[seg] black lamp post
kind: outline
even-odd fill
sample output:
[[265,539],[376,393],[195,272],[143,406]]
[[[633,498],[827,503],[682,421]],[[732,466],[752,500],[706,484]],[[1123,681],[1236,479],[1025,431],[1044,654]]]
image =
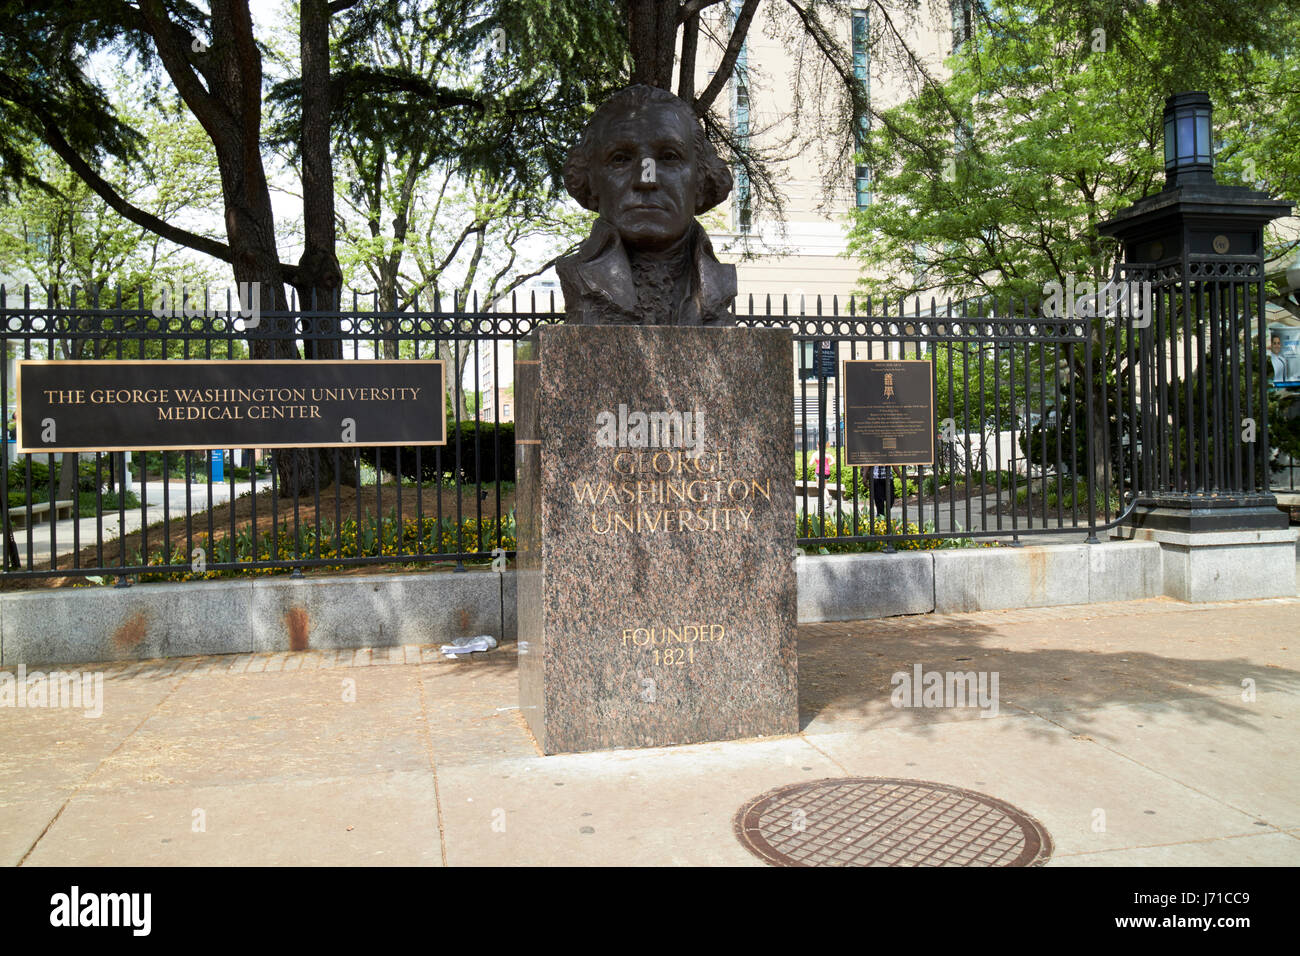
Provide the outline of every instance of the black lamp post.
[[1167,98],[1163,114],[1166,188],[1123,209],[1097,227],[1101,234],[1117,238],[1122,246],[1121,278],[1151,284],[1151,314],[1126,331],[1136,344],[1141,412],[1142,460],[1136,469],[1140,501],[1135,517],[1137,526],[1179,532],[1285,528],[1286,519],[1269,490],[1269,454],[1266,401],[1263,226],[1290,213],[1292,206],[1253,189],[1219,184],[1214,178],[1212,107],[1207,93],[1186,91]]
[[1212,105],[1208,95],[1202,92],[1186,92],[1167,97],[1163,117],[1166,184],[1170,188],[1193,183],[1213,184]]

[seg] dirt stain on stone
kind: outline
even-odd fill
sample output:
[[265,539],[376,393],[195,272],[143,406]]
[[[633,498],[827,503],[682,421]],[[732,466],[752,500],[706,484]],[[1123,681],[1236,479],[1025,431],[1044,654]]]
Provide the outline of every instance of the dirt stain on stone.
[[135,614],[116,630],[112,637],[112,642],[115,647],[121,650],[127,650],[137,647],[144,639],[147,632],[147,615],[142,611]]
[[290,650],[295,651],[302,651],[307,649],[309,644],[309,618],[306,609],[301,607],[293,607],[285,615],[285,621],[289,634]]

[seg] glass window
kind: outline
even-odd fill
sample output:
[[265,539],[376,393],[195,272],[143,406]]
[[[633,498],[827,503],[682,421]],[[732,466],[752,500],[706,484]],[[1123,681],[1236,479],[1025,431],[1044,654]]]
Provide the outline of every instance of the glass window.
[[[857,81],[861,84],[869,101],[870,95],[870,78],[869,73],[870,59],[869,36],[868,30],[869,24],[868,12],[864,9],[853,9],[851,21],[851,47],[854,75]],[[855,131],[856,145],[861,146],[869,134],[871,122],[866,114],[859,118]]]
[[855,168],[855,187],[856,207],[863,208],[870,205],[869,171],[866,165],[859,164]]

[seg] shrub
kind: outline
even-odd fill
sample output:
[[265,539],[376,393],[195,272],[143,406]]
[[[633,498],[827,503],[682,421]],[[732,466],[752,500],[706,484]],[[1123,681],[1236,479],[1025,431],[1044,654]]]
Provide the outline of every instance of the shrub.
[[[507,551],[516,549],[517,543],[513,514],[500,520],[467,518],[458,527],[454,519],[410,518],[398,523],[394,511],[381,519],[371,515],[360,521],[346,517],[338,527],[328,520],[316,525],[300,524],[296,540],[289,521],[255,536],[249,527],[210,542],[206,534],[196,536],[192,546],[205,549],[207,565],[252,561],[293,560],[296,553],[307,559],[316,559],[318,542],[321,560],[363,557],[392,557],[394,564],[427,566],[427,561],[402,560],[421,549],[426,553],[481,554],[481,559],[467,559],[465,563],[485,563],[498,546]],[[212,569],[199,574],[192,571],[141,572],[140,581],[183,581],[291,573],[289,568]],[[191,566],[191,558],[183,545],[177,545],[169,558],[163,548],[152,550],[146,563],[136,551],[132,562],[158,568],[169,564]],[[342,570],[346,565],[323,565],[322,570]]]
[[898,521],[887,523],[885,518],[878,516],[873,520],[867,515],[859,515],[855,526],[852,516],[840,514],[837,519],[826,518],[824,531],[820,520],[812,515],[799,516],[797,527],[797,538],[832,538],[858,536],[880,536],[893,535],[889,542],[875,541],[857,541],[819,545],[820,554],[880,552],[890,543],[898,550],[931,550],[973,547],[989,547],[998,546],[996,542],[979,543],[970,538],[920,538],[921,534],[934,533],[933,522],[926,522],[922,527],[911,521],[905,525]]
[[465,421],[448,425],[448,443],[444,446],[421,446],[419,475],[416,470],[416,448],[412,446],[390,447],[362,447],[361,458],[365,464],[378,468],[391,476],[396,476],[400,451],[401,477],[425,482],[438,481],[444,476],[455,476],[459,444],[461,481],[467,483],[506,481],[513,482],[515,478],[514,422],[501,423]]

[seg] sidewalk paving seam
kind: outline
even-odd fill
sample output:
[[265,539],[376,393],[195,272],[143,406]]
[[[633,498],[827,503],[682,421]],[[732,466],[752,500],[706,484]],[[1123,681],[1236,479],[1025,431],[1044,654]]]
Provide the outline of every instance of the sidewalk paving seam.
[[434,793],[440,842],[440,853],[443,867],[447,867],[447,845],[442,803],[436,761],[434,755],[430,724],[426,703],[425,683],[422,676],[417,670],[416,677],[419,688],[420,707],[427,754],[430,770],[433,780]]
[[182,674],[150,710],[118,743],[109,753],[102,758],[84,779],[77,784],[39,834],[14,867],[19,868],[24,865],[41,841],[57,822],[69,805],[84,789],[87,782],[110,760],[114,757],[145,723],[155,716],[162,706],[188,678],[189,674]]
[[802,731],[797,735],[811,747],[836,767],[847,777],[852,775],[843,764],[814,743],[807,734]]
[[1063,859],[1154,848],[1199,845],[1231,840],[1250,839],[1275,834],[1291,835],[1284,831],[1271,825],[1268,830],[1262,829],[1256,833],[1234,834],[1154,844],[1138,844],[1131,846],[1092,850],[1084,850],[1065,853],[1054,853],[1052,859]]
[[[1222,806],[1241,814],[1254,822],[1262,822],[1276,832],[1282,832],[1281,828],[1264,820],[1260,816],[1201,790],[1191,784],[1153,767],[1088,735],[1085,731],[1076,731],[1044,715],[1022,707],[1028,713],[1058,727],[1080,742],[1091,743],[1107,751],[1132,763],[1138,767],[1162,777],[1179,786]],[[1225,836],[1216,839],[1229,838]]]

